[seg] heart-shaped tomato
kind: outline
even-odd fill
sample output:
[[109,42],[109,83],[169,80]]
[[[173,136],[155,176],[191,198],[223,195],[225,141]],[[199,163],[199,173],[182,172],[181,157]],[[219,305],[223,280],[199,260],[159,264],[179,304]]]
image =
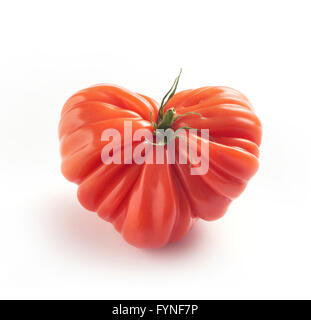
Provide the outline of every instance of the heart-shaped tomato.
[[[59,126],[59,135],[61,143],[62,171],[67,179],[78,184],[78,199],[86,209],[97,212],[100,217],[112,223],[128,243],[138,247],[150,248],[161,247],[168,243],[180,240],[189,230],[196,219],[213,220],[220,218],[226,211],[229,205],[245,188],[248,181],[258,169],[258,157],[262,131],[260,122],[247,98],[236,90],[226,87],[205,87],[193,90],[187,90],[174,94],[177,86],[178,79],[169,97],[163,101],[159,111],[159,105],[150,98],[113,85],[97,85],[80,91],[72,96],[64,105]],[[148,129],[152,135],[158,127],[175,129],[184,128],[209,129],[209,169],[204,175],[191,175],[191,164],[169,163],[167,153],[164,154],[164,164],[146,163],[141,164],[133,163],[105,164],[102,160],[102,150],[108,142],[102,140],[102,132],[107,129],[116,129],[121,133],[120,152],[125,152],[124,121],[131,122],[131,135],[139,129]],[[167,117],[174,110],[172,118]],[[156,149],[156,145],[151,146]]]

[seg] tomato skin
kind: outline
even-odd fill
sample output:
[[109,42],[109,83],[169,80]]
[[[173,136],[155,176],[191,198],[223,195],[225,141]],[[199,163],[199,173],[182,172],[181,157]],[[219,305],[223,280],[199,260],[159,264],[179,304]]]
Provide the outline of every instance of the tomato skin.
[[[211,138],[209,142],[209,171],[203,175],[191,175],[189,164],[168,164],[165,153],[165,164],[102,164],[101,152],[106,142],[100,141],[103,130],[110,128],[118,129],[122,134],[124,120],[132,120],[133,131],[143,127],[153,132],[153,127],[150,121],[150,112],[155,123],[157,119],[158,104],[150,98],[113,85],[98,85],[80,91],[67,100],[63,108],[59,125],[59,133],[63,175],[69,180],[79,185],[78,190],[78,199],[86,209],[97,212],[100,217],[112,223],[128,243],[141,248],[158,248],[179,240],[188,232],[197,219],[214,220],[224,215],[232,200],[242,193],[249,180],[256,172],[258,168],[259,147],[261,142],[262,129],[261,124],[247,98],[236,90],[225,87],[205,87],[193,90],[185,90],[174,95],[165,106],[164,112],[171,108],[176,110],[177,116],[190,112],[200,113],[202,115],[188,114],[175,121],[173,125],[174,130],[185,126],[200,129],[209,129]],[[122,153],[126,147],[122,136]]]

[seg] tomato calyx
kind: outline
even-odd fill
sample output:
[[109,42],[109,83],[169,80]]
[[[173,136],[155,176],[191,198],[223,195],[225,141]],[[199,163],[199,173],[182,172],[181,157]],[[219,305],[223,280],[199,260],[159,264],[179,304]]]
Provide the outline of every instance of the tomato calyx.
[[174,108],[170,108],[164,113],[164,108],[170,99],[175,95],[179,81],[182,72],[181,68],[179,74],[174,81],[173,85],[163,98],[160,106],[157,118],[157,122],[152,121],[152,112],[150,112],[150,121],[153,126],[154,130],[153,135],[157,137],[158,136],[162,137],[158,143],[157,140],[149,141],[147,138],[147,142],[153,145],[158,146],[165,146],[171,139],[175,139],[179,138],[185,141],[189,150],[189,167],[193,166],[192,165],[192,161],[191,150],[190,146],[189,141],[182,136],[177,134],[179,130],[186,129],[186,130],[193,129],[201,132],[201,129],[197,129],[192,127],[186,126],[180,126],[172,136],[168,138],[165,133],[166,130],[172,128],[174,122],[181,118],[190,114],[198,115],[198,116],[202,117],[202,114],[197,112],[188,112],[176,116],[176,111]]
[[174,95],[177,89],[177,88],[180,78],[182,71],[182,69],[180,69],[179,75],[176,77],[172,86],[162,99],[158,114],[157,121],[157,126],[159,126],[164,119],[166,115],[164,117],[164,108],[165,106],[168,102]]
[[162,99],[157,118],[157,122],[153,122],[152,119],[152,113],[150,113],[150,120],[154,128],[154,132],[155,136],[157,134],[157,130],[160,129],[166,130],[172,127],[173,124],[177,117],[175,117],[176,112],[174,108],[171,108],[167,110],[165,114],[164,113],[164,108],[168,102],[174,95],[177,89],[177,88],[182,71],[182,69],[180,69],[179,75],[176,77],[174,81],[172,86]]
[[163,129],[165,130],[171,128],[174,122],[176,117],[175,116],[176,112],[174,108],[169,108],[171,109],[168,109],[164,116],[163,120],[158,123],[157,125],[157,129]]
[[[175,95],[180,78],[182,72],[181,68],[179,74],[174,81],[172,86],[162,99],[157,118],[157,122],[152,121],[152,112],[150,112],[150,121],[152,124],[154,128],[154,135],[157,135],[159,133],[158,129],[166,130],[172,128],[173,123],[180,118],[190,114],[194,114],[198,115],[201,117],[203,116],[199,113],[195,112],[189,112],[176,116],[176,110],[173,108],[168,109],[164,115],[164,108],[170,99]],[[195,128],[191,128],[187,127],[187,129],[193,129]]]

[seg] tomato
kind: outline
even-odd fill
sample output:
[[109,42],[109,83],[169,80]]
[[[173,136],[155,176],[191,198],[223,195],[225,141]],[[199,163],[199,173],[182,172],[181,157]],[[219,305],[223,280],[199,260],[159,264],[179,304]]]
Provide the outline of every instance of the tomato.
[[[150,98],[113,85],[97,85],[80,91],[68,99],[63,108],[59,128],[59,136],[61,145],[62,173],[69,180],[79,185],[78,190],[78,199],[86,209],[97,212],[100,217],[112,223],[128,243],[141,248],[157,248],[179,240],[187,233],[198,218],[210,221],[217,219],[224,215],[232,200],[240,195],[245,188],[249,179],[255,174],[258,168],[259,149],[262,132],[261,124],[247,98],[236,90],[226,87],[207,87],[175,93],[178,81],[165,103],[160,108],[157,102]],[[166,118],[168,125],[164,126],[176,130],[183,128],[209,129],[209,171],[203,175],[190,175],[191,164],[168,163],[168,156],[165,152],[163,164],[148,163],[138,164],[129,164],[102,163],[101,152],[107,141],[102,141],[101,136],[104,129],[113,128],[123,132],[124,121],[132,121],[132,131],[144,128],[154,133],[156,124],[163,123]],[[173,121],[168,121],[167,116],[172,109],[176,115]],[[125,151],[124,136],[122,136],[120,153]]]

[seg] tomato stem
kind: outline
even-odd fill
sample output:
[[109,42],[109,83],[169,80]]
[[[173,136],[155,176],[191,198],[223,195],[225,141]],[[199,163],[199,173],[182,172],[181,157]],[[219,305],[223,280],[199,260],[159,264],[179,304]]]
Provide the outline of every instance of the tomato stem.
[[[198,116],[202,117],[202,114],[195,112],[187,112],[181,115],[175,116],[176,112],[174,108],[169,108],[164,115],[164,108],[168,102],[174,95],[176,92],[179,81],[182,72],[181,68],[179,74],[175,79],[173,84],[169,91],[166,93],[162,100],[158,113],[157,122],[152,121],[152,112],[150,112],[150,121],[154,129],[154,135],[157,136],[157,134],[162,134],[158,129],[166,130],[172,127],[173,123],[177,120],[181,118],[190,114],[198,115]],[[188,141],[186,139],[187,146],[189,149],[189,165],[191,168],[192,162],[191,149]],[[200,131],[202,130],[186,126],[182,126],[176,132],[182,129],[194,129]],[[163,144],[147,140],[147,142],[153,145],[163,145]],[[175,134],[173,139],[179,138],[184,140],[184,137]],[[165,145],[169,142],[166,140],[164,140],[164,145]]]
[[168,102],[174,95],[177,89],[177,88],[182,71],[182,69],[180,69],[179,75],[176,77],[172,86],[168,92],[165,95],[162,100],[159,110],[157,120],[157,127],[161,123],[164,117],[164,108],[165,106]]
[[175,117],[176,112],[174,108],[171,108],[167,110],[165,114],[164,113],[164,108],[170,99],[175,95],[180,78],[182,71],[182,69],[180,69],[179,75],[176,77],[172,86],[163,98],[159,109],[157,120],[155,123],[152,119],[152,112],[150,112],[150,123],[151,121],[153,128],[154,126],[154,132],[155,134],[157,129],[163,129],[165,130],[171,128],[174,122],[182,117],[186,116],[190,114],[194,114],[198,115],[201,117],[203,116],[199,113],[195,112],[188,112]]
[[157,125],[157,129],[162,129],[167,130],[165,129],[171,128],[172,125],[175,120],[174,114],[175,116],[176,112],[174,108],[169,108],[165,114],[164,119]]

